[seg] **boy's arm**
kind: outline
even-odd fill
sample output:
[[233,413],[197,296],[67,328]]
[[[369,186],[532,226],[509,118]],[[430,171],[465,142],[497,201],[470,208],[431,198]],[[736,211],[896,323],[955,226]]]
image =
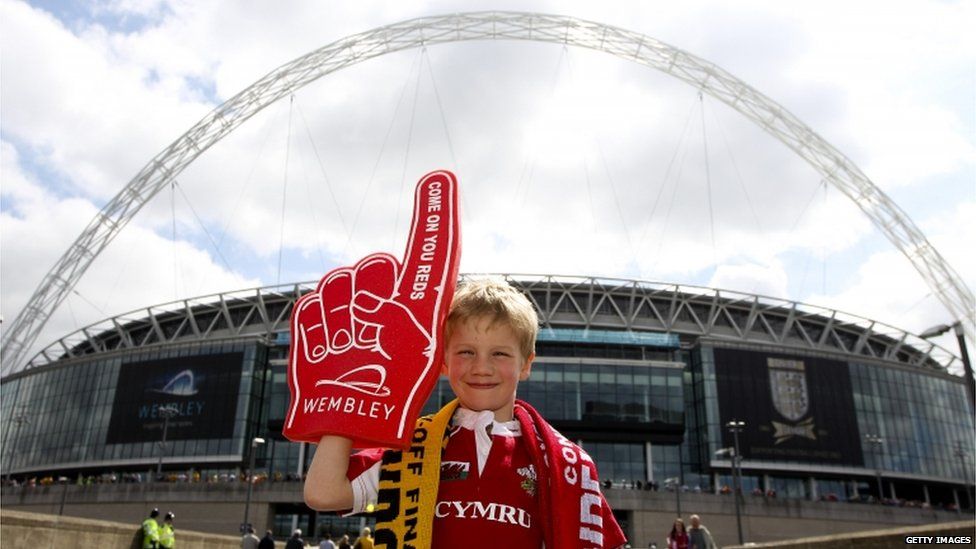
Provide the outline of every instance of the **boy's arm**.
[[350,481],[347,476],[352,440],[344,437],[326,435],[321,438],[308,471],[304,487],[304,502],[312,509],[323,511],[338,511],[353,508],[353,493]]

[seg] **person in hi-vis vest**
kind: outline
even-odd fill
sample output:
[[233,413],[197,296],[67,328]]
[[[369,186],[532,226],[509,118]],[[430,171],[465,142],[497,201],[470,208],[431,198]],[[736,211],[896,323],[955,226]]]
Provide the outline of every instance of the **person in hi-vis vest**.
[[174,513],[169,512],[165,515],[164,522],[161,527],[159,537],[159,547],[165,549],[172,549],[175,545],[175,534],[173,525],[173,521],[175,517]]
[[143,521],[142,525],[143,537],[142,549],[157,549],[159,546],[159,532],[160,528],[158,523],[159,511],[156,507],[150,513],[149,518]]

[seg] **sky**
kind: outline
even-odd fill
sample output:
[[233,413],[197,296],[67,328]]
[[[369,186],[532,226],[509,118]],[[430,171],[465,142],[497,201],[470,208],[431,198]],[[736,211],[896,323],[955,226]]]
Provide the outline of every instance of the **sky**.
[[[99,320],[152,305],[225,291],[311,280],[374,251],[403,253],[413,186],[425,172],[447,167],[457,173],[462,191],[463,273],[528,273],[633,278],[754,293],[837,309],[916,333],[953,319],[911,265],[857,207],[796,154],[730,107],[671,76],[608,54],[555,44],[517,41],[448,43],[381,56],[327,75],[264,109],[201,155],[149,202],[101,253],[39,335],[41,346]],[[44,276],[97,214],[145,165],[211,111],[281,65],[351,35],[415,17],[484,10],[530,11],[578,17],[642,34],[720,66],[792,113],[856,164],[912,221],[972,290],[976,285],[976,59],[974,4],[962,1],[813,2],[503,1],[268,2],[153,0],[0,2],[0,330],[14,320]],[[953,340],[938,340],[955,353]]]

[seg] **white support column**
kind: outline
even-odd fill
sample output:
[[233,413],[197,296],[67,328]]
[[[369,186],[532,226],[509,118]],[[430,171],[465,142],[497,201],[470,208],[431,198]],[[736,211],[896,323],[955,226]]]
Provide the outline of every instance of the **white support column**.
[[645,442],[645,456],[647,472],[646,477],[646,481],[649,482],[654,481],[653,468],[653,461],[652,444],[649,442]]

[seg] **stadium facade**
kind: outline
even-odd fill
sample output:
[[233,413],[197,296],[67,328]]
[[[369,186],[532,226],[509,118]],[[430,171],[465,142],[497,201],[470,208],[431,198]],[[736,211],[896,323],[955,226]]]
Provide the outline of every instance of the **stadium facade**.
[[[554,276],[506,276],[536,304],[542,324],[532,376],[519,387],[519,396],[537,407],[562,433],[580,442],[596,460],[605,484],[614,488],[683,485],[688,492],[720,493],[733,486],[731,448],[739,447],[742,493],[802,500],[882,498],[972,510],[973,422],[961,377],[950,372],[956,359],[948,352],[906,332],[873,321],[810,305],[722,290],[628,280]],[[233,292],[143,309],[89,326],[46,347],[24,369],[2,379],[2,472],[8,480],[123,476],[150,479],[160,465],[167,478],[236,479],[247,469],[254,437],[267,441],[255,446],[255,472],[271,480],[299,478],[313,455],[309,447],[282,439],[280,432],[289,396],[286,375],[289,312],[297,297],[314,286],[310,283]],[[268,525],[281,532],[310,520],[342,520],[311,514],[298,498],[263,503]],[[614,502],[621,519],[627,525],[641,521],[639,497]],[[424,410],[431,412],[453,397],[445,380],[439,381]]]

